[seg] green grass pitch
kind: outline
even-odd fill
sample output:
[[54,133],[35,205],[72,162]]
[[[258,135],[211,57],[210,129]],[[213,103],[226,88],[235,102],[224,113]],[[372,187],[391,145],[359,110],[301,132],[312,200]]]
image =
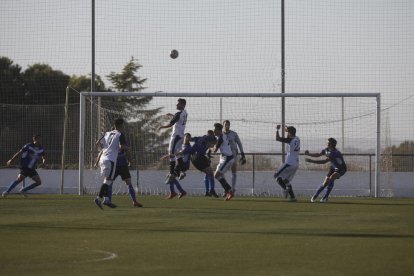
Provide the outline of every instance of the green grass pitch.
[[154,196],[139,197],[139,201],[144,204],[144,208],[133,208],[127,196],[114,196],[113,201],[119,208],[99,210],[94,204],[92,196],[60,195],[30,195],[27,199],[15,194],[0,199],[0,275],[211,275],[414,275],[414,199],[332,198],[328,204],[310,203],[308,198],[300,198],[297,203],[290,203],[278,198],[237,197],[228,202],[221,199],[188,196],[181,199],[166,200],[162,197]]

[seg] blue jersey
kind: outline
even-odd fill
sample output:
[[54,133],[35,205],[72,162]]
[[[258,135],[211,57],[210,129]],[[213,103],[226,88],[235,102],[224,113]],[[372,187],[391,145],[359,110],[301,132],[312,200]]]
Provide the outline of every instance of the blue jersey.
[[128,161],[126,156],[126,152],[123,150],[119,150],[117,158],[117,162],[116,165],[117,167],[122,166],[128,166]]
[[193,152],[193,150],[191,144],[183,144],[182,146],[183,162],[185,163],[190,162],[190,156]]
[[[128,166],[128,160],[126,155],[126,151],[122,149],[119,149],[118,153],[116,166],[118,167],[121,166]],[[129,146],[127,142],[125,140],[125,146]]]
[[329,148],[326,148],[321,151],[321,154],[326,156],[330,161],[331,163],[331,167],[335,169],[341,170],[341,171],[345,170],[346,172],[347,168],[347,167],[342,155],[342,153],[338,150],[329,150]]
[[209,148],[209,142],[213,141],[216,139],[212,136],[205,135],[201,137],[194,137],[190,140],[194,141],[194,145],[192,147],[192,152],[191,154],[201,155],[205,155],[207,151]]
[[42,146],[38,146],[33,143],[29,143],[25,145],[24,145],[22,149],[21,148],[22,153],[20,163],[20,168],[28,168],[32,169],[36,167],[36,164],[38,160],[39,160],[41,156],[45,155],[45,151],[43,147]]

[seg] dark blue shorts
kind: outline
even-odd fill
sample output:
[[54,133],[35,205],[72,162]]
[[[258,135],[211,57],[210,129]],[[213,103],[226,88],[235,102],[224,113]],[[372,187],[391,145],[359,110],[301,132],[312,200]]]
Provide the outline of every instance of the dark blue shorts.
[[347,169],[346,168],[342,168],[330,167],[330,169],[327,175],[327,177],[329,177],[334,173],[336,172],[337,173],[341,176],[342,176],[346,173]]
[[37,172],[35,169],[31,168],[20,168],[20,174],[26,177],[30,177],[31,178],[39,174]]

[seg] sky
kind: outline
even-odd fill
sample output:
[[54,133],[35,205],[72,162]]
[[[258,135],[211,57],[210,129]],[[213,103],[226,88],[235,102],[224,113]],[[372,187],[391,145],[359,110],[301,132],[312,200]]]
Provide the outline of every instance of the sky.
[[[187,92],[281,93],[281,1],[269,0],[96,0],[96,73],[104,77],[113,72],[119,72],[133,55],[143,66],[139,72],[140,76],[148,78],[146,91]],[[307,93],[370,92],[381,93],[383,113],[382,133],[395,143],[414,138],[414,1],[406,0],[391,1],[377,0],[286,0],[285,5],[285,27],[286,93]],[[23,67],[36,63],[46,63],[67,74],[84,75],[91,73],[91,1],[79,0],[1,0],[0,5],[0,56],[7,56]],[[338,103],[319,102],[298,107],[315,117],[322,116],[328,119],[338,112]],[[372,132],[372,122],[355,122],[351,125],[348,140],[358,138],[358,123]],[[181,55],[175,60],[169,58],[170,49],[177,49]],[[286,120],[297,123],[293,106]],[[348,110],[366,108],[364,103],[356,104]],[[248,119],[249,114],[245,112],[242,116]],[[270,106],[265,112],[272,114]],[[335,106],[328,109],[327,104]],[[233,115],[237,119],[236,110]]]

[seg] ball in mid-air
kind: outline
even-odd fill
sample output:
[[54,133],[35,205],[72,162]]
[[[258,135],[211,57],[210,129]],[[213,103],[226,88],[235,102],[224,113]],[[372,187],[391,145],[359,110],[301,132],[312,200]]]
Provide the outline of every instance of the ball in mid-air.
[[176,59],[179,55],[178,51],[174,49],[172,51],[171,49],[170,56],[172,59]]

